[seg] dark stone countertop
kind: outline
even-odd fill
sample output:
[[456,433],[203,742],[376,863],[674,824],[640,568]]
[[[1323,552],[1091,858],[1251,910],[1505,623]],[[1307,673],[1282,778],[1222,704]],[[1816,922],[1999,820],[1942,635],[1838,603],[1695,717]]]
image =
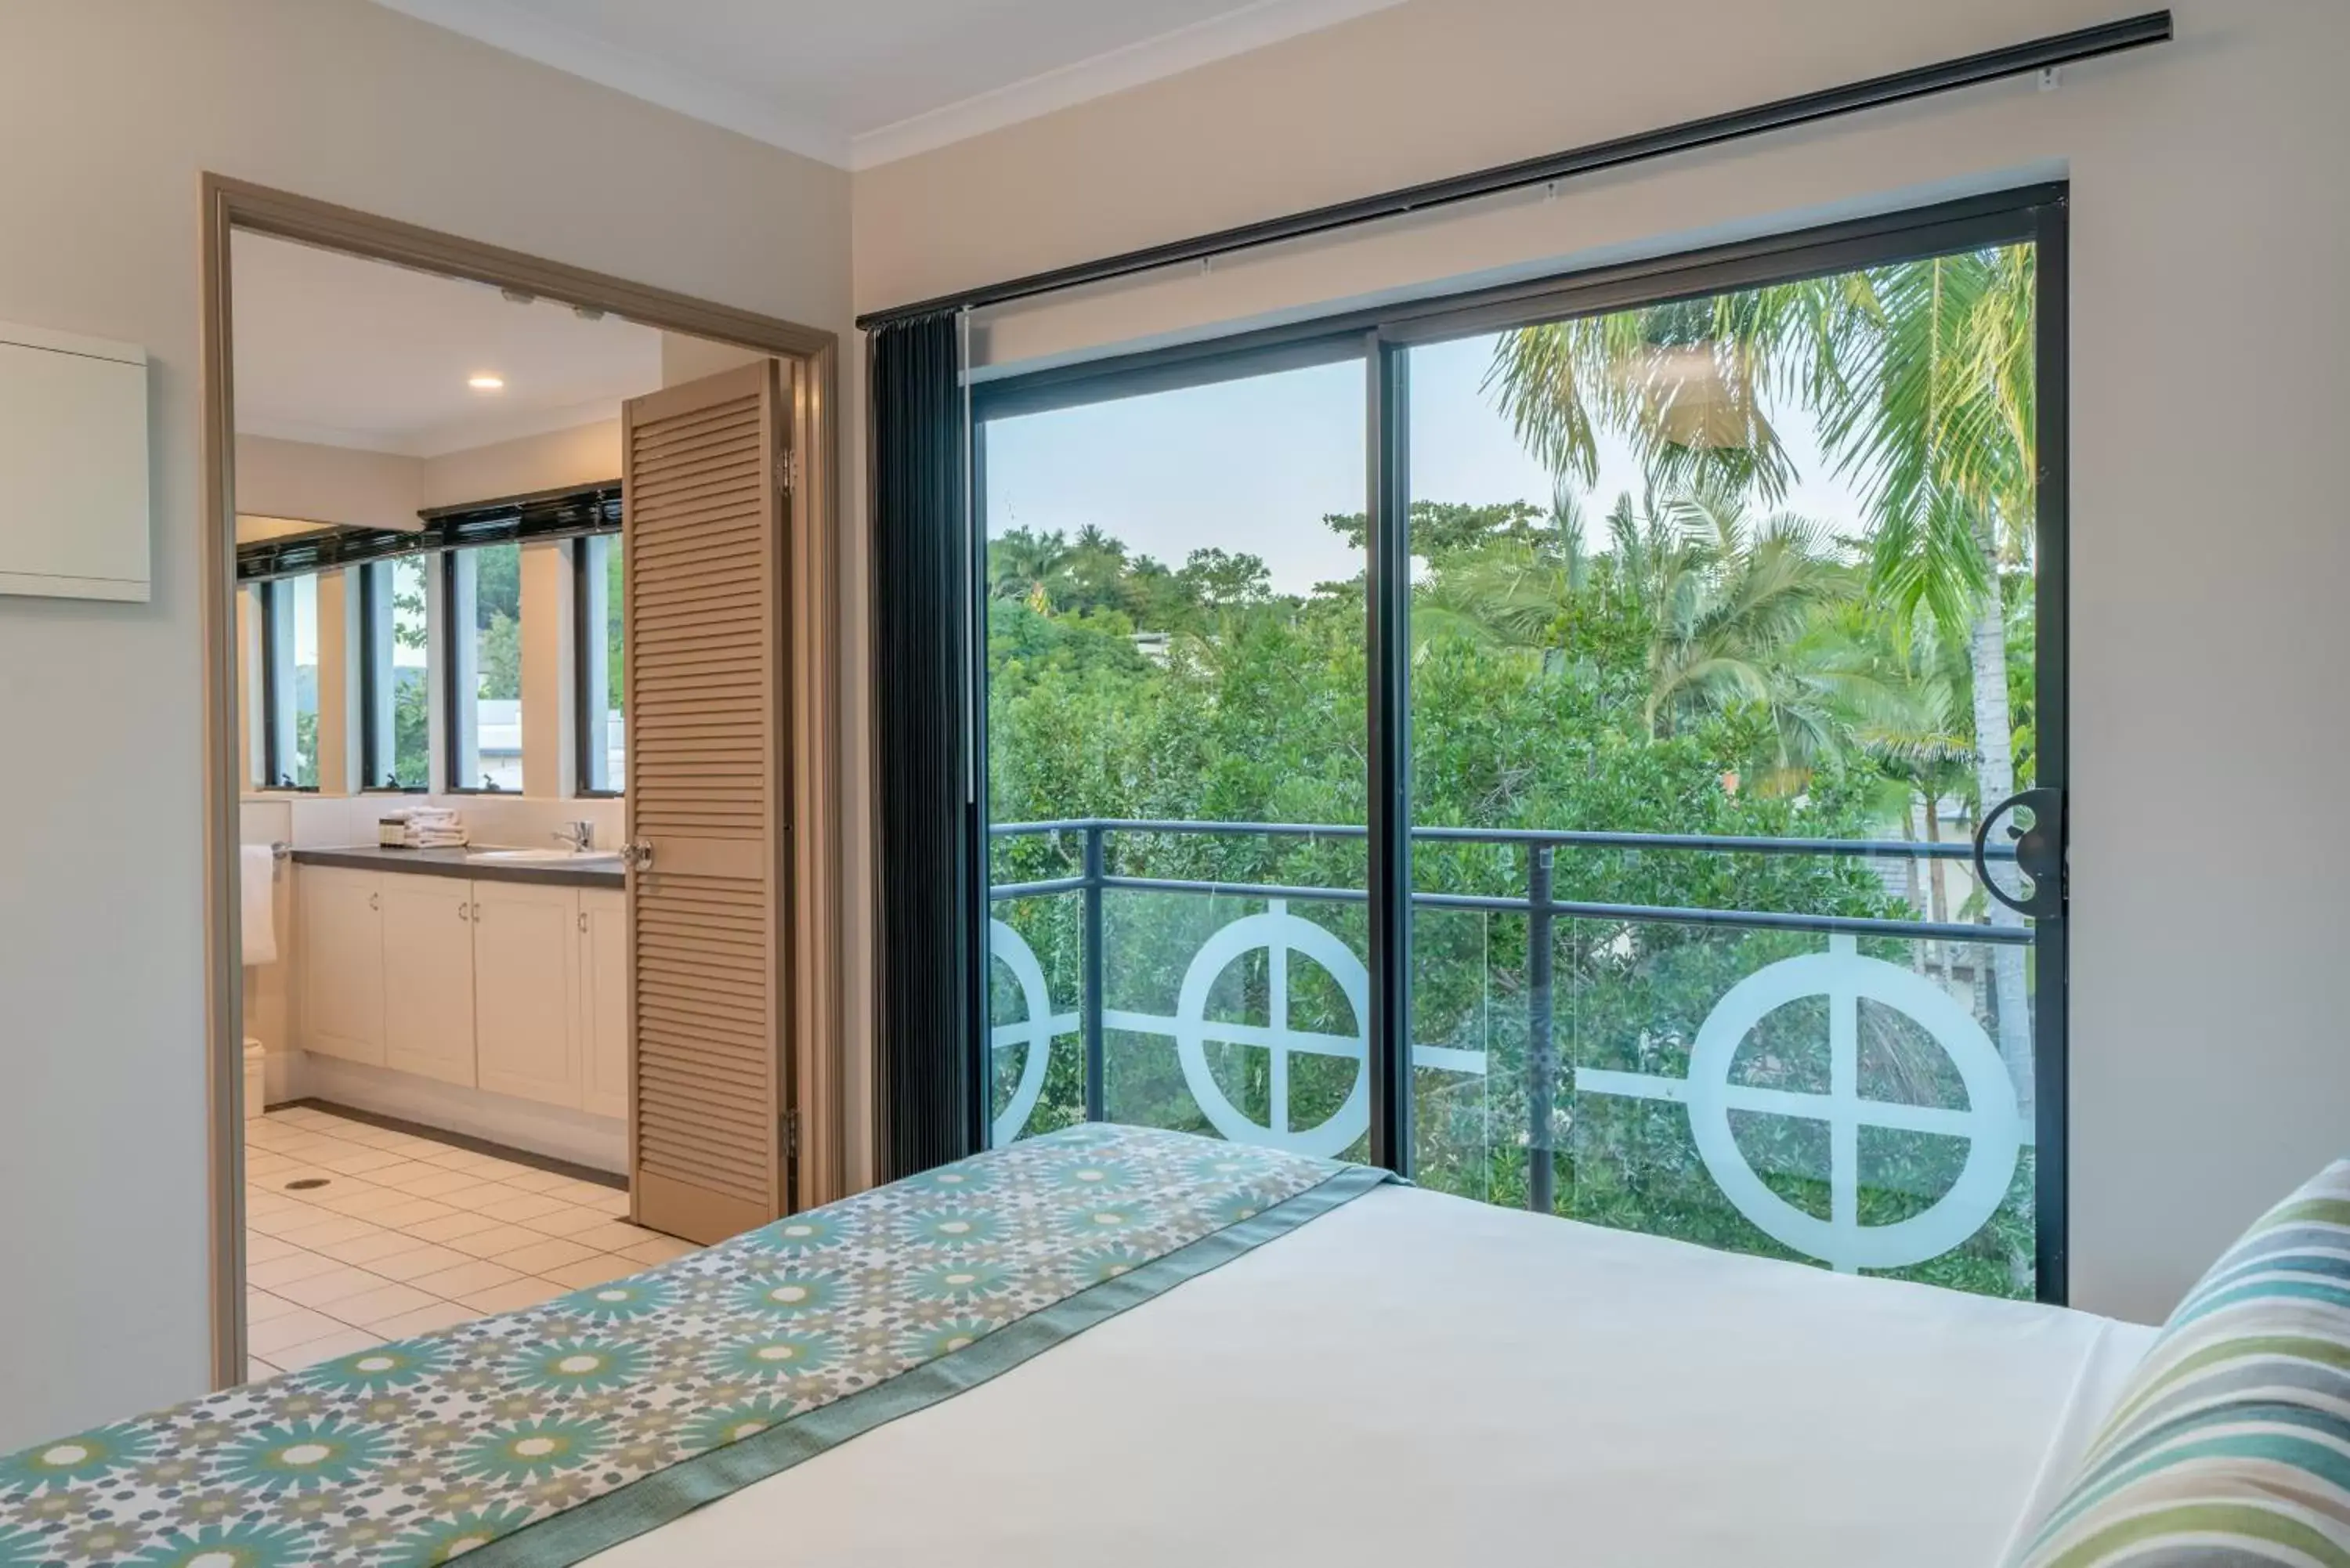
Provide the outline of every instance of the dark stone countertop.
[[500,862],[468,858],[463,848],[408,848],[369,846],[292,849],[289,854],[296,864],[470,879],[572,886],[622,890],[626,877],[618,858],[584,866],[546,862]]

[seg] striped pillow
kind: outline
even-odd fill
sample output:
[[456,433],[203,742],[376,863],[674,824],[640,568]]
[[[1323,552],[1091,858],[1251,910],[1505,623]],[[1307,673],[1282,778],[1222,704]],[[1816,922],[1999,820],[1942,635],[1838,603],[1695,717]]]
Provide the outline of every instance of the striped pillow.
[[2253,1225],[2181,1303],[2085,1455],[2070,1487],[2021,1558],[2018,1568],[2179,1568],[2207,1564],[2350,1568],[2350,1159],[2331,1167]]

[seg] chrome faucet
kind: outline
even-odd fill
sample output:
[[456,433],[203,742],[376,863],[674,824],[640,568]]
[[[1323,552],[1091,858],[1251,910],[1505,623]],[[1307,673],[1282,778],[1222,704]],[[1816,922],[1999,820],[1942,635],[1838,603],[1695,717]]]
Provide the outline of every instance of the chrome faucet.
[[585,853],[592,849],[593,833],[593,823],[586,820],[576,820],[561,824],[553,833],[553,836],[575,853]]

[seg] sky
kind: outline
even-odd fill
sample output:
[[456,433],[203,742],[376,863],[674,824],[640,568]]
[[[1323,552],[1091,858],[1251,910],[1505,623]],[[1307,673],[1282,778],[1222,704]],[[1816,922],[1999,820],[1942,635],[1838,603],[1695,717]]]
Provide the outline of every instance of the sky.
[[[1072,535],[1089,523],[1174,567],[1194,548],[1214,547],[1262,556],[1279,592],[1308,593],[1316,582],[1348,579],[1363,567],[1358,554],[1319,521],[1325,514],[1365,511],[1364,369],[1358,360],[997,421],[987,429],[986,521],[991,538],[1015,527]],[[1411,477],[1414,498],[1479,504],[1522,499],[1547,508],[1553,486],[1544,467],[1525,453],[1481,384],[1496,339],[1485,336],[1411,349]],[[1783,507],[1832,524],[1837,532],[1858,532],[1859,504],[1828,471],[1806,419],[1778,421],[1800,476]],[[1644,490],[1638,468],[1621,441],[1602,434],[1599,481],[1585,497],[1590,543],[1603,545],[1598,521],[1620,493]]]
[[292,593],[293,650],[296,666],[315,666],[317,662],[317,591],[319,577],[314,573],[284,580]]

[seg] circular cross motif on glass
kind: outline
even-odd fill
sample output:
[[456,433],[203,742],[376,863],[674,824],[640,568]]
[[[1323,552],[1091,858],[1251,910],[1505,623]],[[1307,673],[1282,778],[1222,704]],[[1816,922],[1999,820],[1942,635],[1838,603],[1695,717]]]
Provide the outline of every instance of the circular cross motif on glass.
[[[1997,1049],[1972,1015],[1939,985],[1906,969],[1858,954],[1852,937],[1833,937],[1830,951],[1779,961],[1752,974],[1726,992],[1700,1026],[1678,1096],[1685,1100],[1694,1141],[1711,1178],[1739,1211],[1774,1240],[1842,1271],[1900,1268],[1939,1256],[1965,1242],[1994,1214],[2006,1194],[2020,1156],[2022,1128],[2014,1087]],[[1925,1210],[1890,1224],[1864,1225],[1858,1220],[1858,1129],[1866,1126],[1967,1139],[1968,1154],[1956,1182]],[[1858,1003],[1865,999],[1900,1012],[1929,1036],[1957,1068],[1969,1103],[1963,1111],[1862,1097],[1857,1090]],[[1729,1079],[1737,1050],[1753,1028],[1776,1009],[1814,995],[1828,999],[1830,1089],[1825,1096],[1733,1085]],[[1748,1161],[1731,1132],[1731,1111],[1814,1118],[1829,1124],[1831,1217],[1824,1219],[1797,1208],[1768,1187]]]
[[[1342,940],[1321,926],[1288,913],[1284,901],[1274,900],[1266,913],[1241,918],[1218,930],[1195,953],[1181,984],[1172,1029],[1181,1071],[1199,1107],[1216,1129],[1229,1139],[1320,1158],[1335,1158],[1364,1136],[1368,1127],[1368,1074],[1359,1070],[1367,1054],[1362,1027],[1368,1015],[1368,977],[1365,967]],[[1292,953],[1302,954],[1335,979],[1353,1012],[1357,1032],[1344,1036],[1294,1030],[1288,1026],[1289,962]],[[1328,1117],[1302,1130],[1290,1126],[1289,1066],[1293,1053],[1350,1058],[1357,1067],[1348,1096]],[[1270,1055],[1269,1124],[1257,1122],[1232,1103],[1216,1080],[1204,1049],[1211,1041],[1263,1047]],[[1234,962],[1260,948],[1267,952],[1270,986],[1266,1026],[1207,1019],[1207,1002],[1219,978]]]
[[992,1053],[1016,1047],[1023,1052],[1020,1075],[1009,1102],[992,1125],[993,1145],[1000,1147],[1015,1140],[1025,1127],[1044,1089],[1049,1067],[1052,1039],[1073,1025],[1076,1020],[1053,1015],[1047,981],[1036,954],[1014,929],[1000,919],[991,919],[990,952],[992,959],[1009,969],[1022,996],[1024,1015],[1018,1021],[992,1027],[990,1040]]

